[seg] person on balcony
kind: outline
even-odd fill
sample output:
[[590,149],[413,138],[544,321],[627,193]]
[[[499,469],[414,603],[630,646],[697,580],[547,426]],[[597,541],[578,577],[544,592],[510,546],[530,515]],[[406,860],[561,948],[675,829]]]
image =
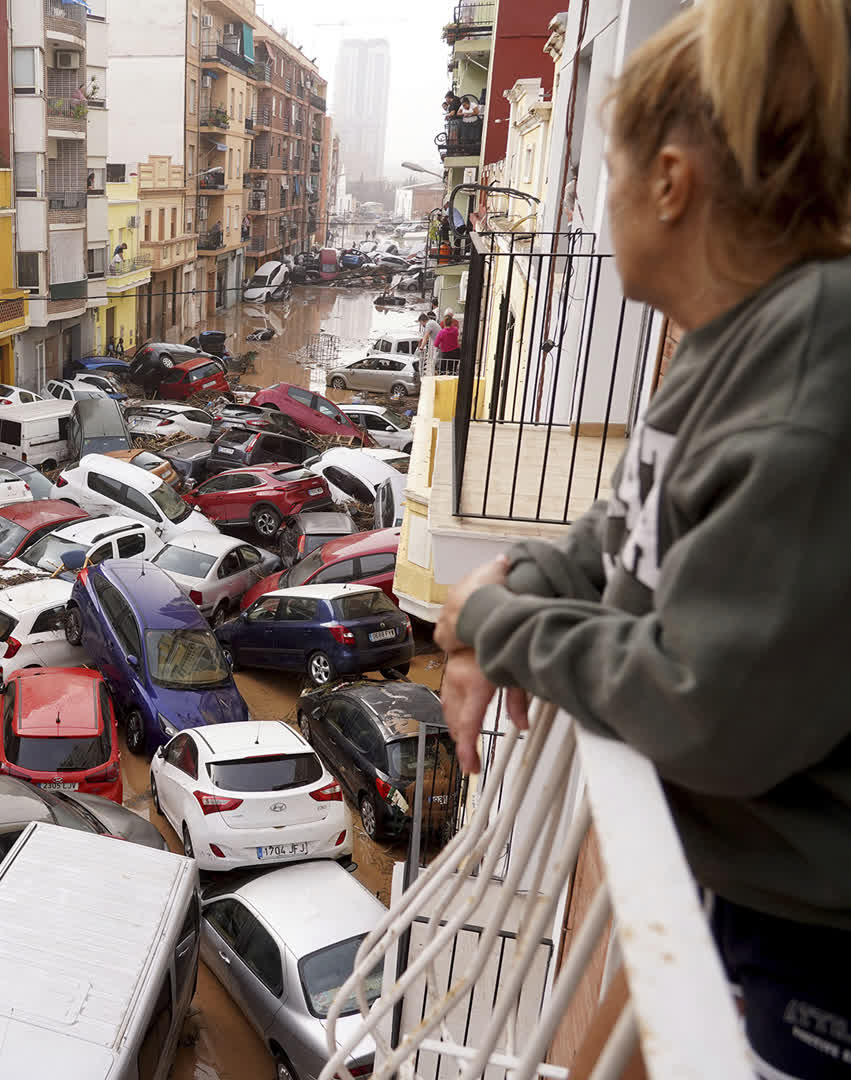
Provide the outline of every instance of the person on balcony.
[[452,362],[460,359],[459,334],[458,325],[450,313],[445,317],[441,327],[434,340],[434,346],[439,353],[439,360],[437,366],[437,375],[454,374],[457,370],[457,364]]
[[480,115],[479,103],[474,101],[468,96],[464,96],[461,100],[458,113],[461,123],[460,138],[463,144],[471,144],[479,141],[482,123]]
[[719,952],[740,1000],[758,1075],[775,1080],[851,1078],[851,666],[848,661],[851,561],[849,542],[851,403],[848,357],[851,323],[848,212],[851,196],[851,1],[840,0],[704,0],[668,23],[627,61],[608,102],[608,207],[614,253],[626,297],[664,312],[685,334],[612,479],[612,494],[573,523],[559,545],[529,538],[451,589],[435,634],[449,655],[443,682],[444,711],[464,770],[478,771],[477,735],[497,686],[505,687],[509,712],[525,728],[527,693],[558,704],[592,732],[628,743],[655,764],[690,865],[706,899]]

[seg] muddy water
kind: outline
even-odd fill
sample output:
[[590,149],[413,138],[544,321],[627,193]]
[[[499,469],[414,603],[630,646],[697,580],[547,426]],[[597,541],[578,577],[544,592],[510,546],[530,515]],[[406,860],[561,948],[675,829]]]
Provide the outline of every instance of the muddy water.
[[[171,1080],[273,1080],[274,1064],[264,1045],[213,974],[202,963],[192,1011],[185,1026],[183,1043],[178,1052]],[[299,679],[275,672],[237,672],[236,681],[253,715],[260,720],[284,719],[294,724],[301,683]],[[387,905],[393,863],[405,857],[405,842],[387,843],[372,842],[363,832],[358,814],[354,809],[354,858],[358,865],[355,876]],[[175,852],[182,851],[180,841],[165,819],[154,811],[150,796],[148,760],[128,753],[122,737],[122,768],[124,780],[124,802],[154,823]],[[431,651],[427,629],[419,627],[418,654],[412,662],[410,678],[438,690],[442,667],[438,653]]]

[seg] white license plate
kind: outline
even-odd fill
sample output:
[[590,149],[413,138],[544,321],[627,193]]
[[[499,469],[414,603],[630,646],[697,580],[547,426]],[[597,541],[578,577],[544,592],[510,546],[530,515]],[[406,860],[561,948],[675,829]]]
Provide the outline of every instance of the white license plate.
[[219,450],[222,454],[235,454],[235,449],[228,447],[220,447]]
[[257,846],[256,851],[258,860],[262,860],[265,858],[271,858],[294,855],[303,855],[308,853],[308,847],[307,843],[293,843],[287,844]]
[[42,782],[37,785],[42,789],[51,790],[75,791],[79,789],[79,783],[53,782]]
[[396,631],[393,629],[390,630],[386,630],[374,632],[369,634],[369,640],[372,642],[384,641],[394,639],[396,635]]
[[314,496],[323,494],[323,488],[312,488],[307,491],[310,496]]

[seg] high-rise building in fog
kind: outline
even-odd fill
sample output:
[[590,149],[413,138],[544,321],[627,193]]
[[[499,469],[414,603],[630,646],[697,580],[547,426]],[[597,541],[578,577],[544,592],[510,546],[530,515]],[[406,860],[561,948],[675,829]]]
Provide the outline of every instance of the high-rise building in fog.
[[341,44],[337,62],[334,89],[334,110],[335,128],[340,138],[340,158],[350,182],[377,180],[383,177],[389,95],[389,45],[386,39],[346,39]]

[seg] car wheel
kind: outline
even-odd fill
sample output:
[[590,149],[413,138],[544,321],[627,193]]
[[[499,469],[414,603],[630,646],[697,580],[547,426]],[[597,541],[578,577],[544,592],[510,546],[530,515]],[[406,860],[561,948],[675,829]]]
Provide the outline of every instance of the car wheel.
[[311,742],[311,735],[310,722],[307,714],[302,711],[299,711],[297,716],[299,729],[306,741]]
[[298,1075],[287,1059],[280,1055],[275,1058],[276,1080],[299,1080]]
[[145,735],[144,722],[140,712],[136,709],[132,709],[125,716],[126,738],[128,749],[133,753],[139,755],[143,754],[145,749]]
[[221,626],[226,621],[227,613],[227,607],[225,603],[221,603],[214,611],[211,616],[209,621],[211,626],[214,628]]
[[223,655],[225,659],[232,671],[237,671],[239,668],[235,655],[231,646],[229,645],[221,645]]
[[189,831],[185,823],[182,825],[182,837],[184,854],[186,857],[194,859],[195,857],[194,849]]
[[331,382],[331,387],[336,390],[346,390],[346,385],[345,380],[341,377],[338,376],[333,378]]
[[76,604],[68,606],[65,617],[65,634],[67,642],[73,646],[78,646],[82,645],[82,619],[80,611]]
[[407,395],[407,391],[404,385],[400,384],[394,384],[390,390],[390,397],[395,400],[403,400]]
[[377,813],[374,801],[371,795],[363,794],[359,801],[359,808],[361,816],[363,828],[368,837],[375,839],[378,834]]
[[390,668],[383,668],[379,670],[385,679],[391,680],[401,676],[404,677],[408,675],[410,670],[410,663],[406,662]]
[[322,686],[326,685],[332,681],[334,677],[334,671],[333,666],[328,656],[320,650],[312,654],[309,658],[307,666],[307,671],[310,681],[316,686]]
[[412,443],[408,443],[403,449],[402,452],[405,453],[410,454],[412,451]]
[[160,357],[160,364],[164,369],[169,370],[173,368],[174,364],[173,360],[170,355],[166,354],[162,354]]
[[150,786],[153,805],[158,814],[162,814],[155,778],[153,772],[150,775]]
[[273,506],[262,506],[252,509],[250,520],[252,527],[261,538],[268,540],[275,536],[281,524],[282,516]]

